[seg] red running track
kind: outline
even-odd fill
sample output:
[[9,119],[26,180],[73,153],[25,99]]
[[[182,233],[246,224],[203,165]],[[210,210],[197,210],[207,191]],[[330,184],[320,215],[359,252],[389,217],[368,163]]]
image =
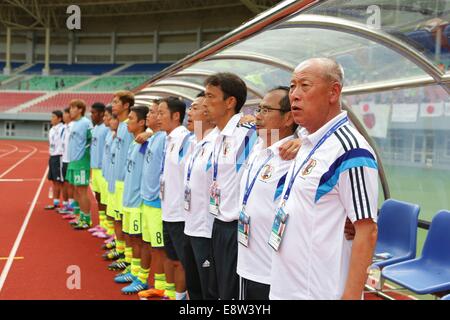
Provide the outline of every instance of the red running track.
[[[65,300],[82,299],[129,299],[136,300],[137,296],[128,296],[121,294],[120,289],[124,286],[113,283],[115,273],[107,270],[108,262],[102,260],[101,239],[94,238],[86,231],[75,231],[56,212],[43,210],[44,206],[49,203],[48,194],[50,184],[44,177],[45,181],[20,242],[17,248],[17,252],[9,270],[4,267],[17,239],[45,173],[48,161],[48,146],[46,142],[0,141],[0,273],[0,300],[21,299],[35,299],[44,300],[61,299]],[[67,283],[73,283],[73,272],[67,273],[69,266],[77,266],[80,271],[80,289],[69,289]],[[7,181],[11,179],[24,179],[24,181]],[[94,222],[97,222],[95,209]]]

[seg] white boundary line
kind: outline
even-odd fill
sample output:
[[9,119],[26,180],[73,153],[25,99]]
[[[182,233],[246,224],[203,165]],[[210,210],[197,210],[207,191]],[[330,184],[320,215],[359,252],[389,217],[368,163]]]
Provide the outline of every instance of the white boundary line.
[[36,181],[40,181],[40,178],[28,178],[20,179],[22,178],[18,179],[20,178],[16,179],[0,179],[0,182],[23,182]]
[[6,144],[9,146],[11,146],[16,149],[14,149],[3,154],[0,154],[0,158],[4,157],[12,153],[13,153],[18,150],[18,147],[14,145]]
[[47,177],[48,172],[48,168],[47,168],[42,178],[39,186],[25,218],[18,235],[16,239],[9,255],[6,263],[4,267],[0,276],[0,292],[1,292],[4,284],[13,262],[20,244],[33,211],[45,181]]
[[17,162],[12,166],[0,175],[0,180],[4,176],[10,172],[20,164],[24,161],[30,157],[35,153],[36,153],[38,149],[35,147],[31,146],[34,150],[32,151],[27,155]]

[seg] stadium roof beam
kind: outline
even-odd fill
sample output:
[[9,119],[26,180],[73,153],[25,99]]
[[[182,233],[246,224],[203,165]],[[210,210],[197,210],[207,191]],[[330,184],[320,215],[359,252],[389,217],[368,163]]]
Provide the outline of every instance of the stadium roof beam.
[[259,32],[268,26],[288,18],[289,16],[318,2],[318,0],[304,0],[300,1],[294,0],[287,0],[278,4],[272,8],[262,13],[253,19],[245,23],[239,27],[191,54],[157,74],[148,82],[150,84],[162,78],[174,75],[177,71],[181,71],[184,66],[188,66],[214,54],[228,46],[236,42],[244,39]]
[[[195,11],[228,8],[241,7],[244,5],[238,0],[231,1],[223,0],[203,0],[200,6],[199,1],[193,0],[173,0],[169,1],[163,0],[132,0],[128,1],[118,0],[97,1],[81,2],[76,4],[81,8],[83,17],[108,17],[141,14],[154,15],[164,13],[171,13]],[[58,17],[62,16],[67,17],[66,11],[62,9],[74,3],[70,0],[58,0],[54,1],[40,1],[40,8],[58,8],[56,10]],[[268,2],[274,4],[275,0],[265,0]]]
[[[241,5],[234,3],[229,3],[227,4],[222,4],[199,6],[194,6],[187,8],[175,8],[177,7],[169,8],[171,7],[163,8],[136,8],[135,11],[128,11],[125,15],[156,15],[174,13],[197,12],[201,10],[221,9],[228,8],[238,7]],[[86,12],[86,10],[83,10],[83,17],[111,17],[122,16],[126,13],[120,11],[116,8],[106,7],[108,8],[104,8],[102,13],[100,13],[96,10]]]
[[255,14],[258,14],[270,8],[273,5],[268,1],[248,0],[240,0],[249,10]]
[[[66,9],[69,6],[75,4],[80,7],[83,18],[97,18],[138,15],[156,15],[172,13],[177,13],[196,12],[208,10],[212,10],[219,11],[225,9],[235,10],[246,7],[240,0],[203,0],[200,2],[197,0],[132,0],[127,1],[119,0],[85,0],[74,3],[72,0],[2,0],[0,3],[0,22],[16,29],[42,29],[46,27],[51,27],[57,29],[59,25],[63,25],[68,16]],[[258,8],[264,9],[280,1],[278,0],[252,0]]]
[[[52,7],[44,8],[40,7],[39,0],[31,0],[25,3],[24,1],[18,0],[4,0],[4,3],[0,7],[0,22],[9,27],[16,29],[44,29],[50,26],[51,20],[54,20],[56,28],[58,26],[54,10]],[[20,18],[29,18],[24,20]],[[31,21],[27,20],[31,18]]]

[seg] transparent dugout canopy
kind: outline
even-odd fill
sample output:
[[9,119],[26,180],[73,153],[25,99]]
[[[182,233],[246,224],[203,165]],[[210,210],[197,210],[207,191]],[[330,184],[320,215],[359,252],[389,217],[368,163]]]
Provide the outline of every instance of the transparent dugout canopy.
[[[216,72],[233,72],[240,76],[248,86],[247,107],[255,107],[262,96],[271,88],[282,85],[288,86],[293,71],[300,62],[313,57],[331,57],[341,64],[345,73],[343,92],[343,108],[347,110],[354,125],[368,140],[377,153],[380,166],[380,203],[391,195],[399,199],[421,204],[423,219],[430,221],[437,207],[450,209],[450,102],[450,75],[448,71],[450,63],[450,1],[438,0],[335,0],[323,1],[305,0],[301,1],[287,0],[176,63],[154,76],[137,96],[154,95],[167,96],[169,91],[190,100],[203,89],[203,82],[207,76]],[[421,180],[415,192],[405,192],[416,177]],[[439,195],[435,202],[430,201],[433,193]],[[373,25],[374,19],[378,19],[379,25]]]
[[[284,69],[278,73],[282,76],[272,82],[277,82],[289,83],[293,69],[302,61],[314,57],[330,57],[340,63],[345,71],[345,86],[382,81],[386,79],[386,73],[389,73],[392,80],[420,77],[426,76],[425,72],[395,51],[369,40],[350,34],[338,31],[309,28],[295,28],[295,24],[288,23],[266,32],[228,49],[224,50],[224,54],[232,55],[238,52],[247,52],[248,56],[261,55],[266,55],[272,62],[275,57],[290,65],[290,70]],[[266,70],[261,69],[262,77],[267,74]],[[240,72],[242,68],[234,67]],[[270,84],[274,87],[275,83]]]
[[323,2],[307,11],[305,13],[333,17],[337,17],[345,19],[349,21],[361,24],[374,23],[373,19],[369,20],[369,16],[376,16],[379,12],[380,20],[380,30],[408,44],[423,55],[429,61],[448,73],[450,49],[449,43],[450,29],[448,23],[450,20],[450,2],[445,0],[420,1],[402,0],[332,0]]

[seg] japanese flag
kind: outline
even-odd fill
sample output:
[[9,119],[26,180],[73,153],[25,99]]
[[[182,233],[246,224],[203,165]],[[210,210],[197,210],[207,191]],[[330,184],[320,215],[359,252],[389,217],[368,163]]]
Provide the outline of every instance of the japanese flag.
[[386,104],[376,104],[373,102],[362,102],[359,104],[354,106],[353,110],[365,127],[370,136],[380,138],[386,138],[388,129],[390,110],[390,105]]
[[450,103],[448,102],[446,103],[445,104],[445,116],[446,116],[450,117]]
[[416,122],[418,113],[419,106],[418,104],[396,103],[398,104],[393,104],[392,111],[391,121],[394,122]]
[[439,117],[443,115],[444,113],[444,104],[443,102],[440,102],[436,103],[421,103],[420,106],[420,116],[423,117]]

